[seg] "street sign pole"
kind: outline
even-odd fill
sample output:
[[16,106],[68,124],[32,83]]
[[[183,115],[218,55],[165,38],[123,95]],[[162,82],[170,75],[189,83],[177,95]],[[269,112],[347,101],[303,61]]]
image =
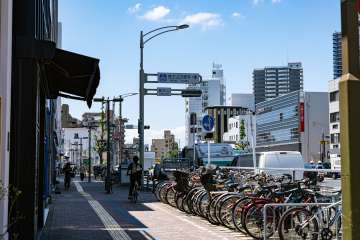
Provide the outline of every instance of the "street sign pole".
[[[214,126],[214,118],[208,115],[205,115],[202,120],[202,125],[205,133],[209,133],[213,132]],[[211,155],[210,142],[210,138],[207,139],[208,147],[208,157],[207,166],[210,167],[211,161]]]

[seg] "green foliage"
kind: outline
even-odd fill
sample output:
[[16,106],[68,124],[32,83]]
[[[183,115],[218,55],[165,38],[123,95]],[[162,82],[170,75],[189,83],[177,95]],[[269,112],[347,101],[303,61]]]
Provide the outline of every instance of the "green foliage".
[[245,122],[243,118],[240,123],[240,140],[244,140],[245,136],[246,138],[245,127]]

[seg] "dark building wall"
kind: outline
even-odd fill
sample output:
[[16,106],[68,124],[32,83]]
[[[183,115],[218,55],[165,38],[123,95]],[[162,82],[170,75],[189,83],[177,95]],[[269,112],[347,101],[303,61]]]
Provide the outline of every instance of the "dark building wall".
[[18,198],[10,197],[9,207],[14,204],[11,214],[10,219],[19,214],[21,217],[10,230],[10,236],[17,235],[17,239],[37,239],[39,231],[43,227],[44,189],[44,182],[45,176],[44,167],[45,151],[47,151],[44,146],[45,132],[46,127],[45,122],[45,79],[42,78],[41,67],[44,49],[38,45],[38,40],[45,40],[55,42],[57,30],[52,27],[57,25],[57,0],[13,0],[13,43],[12,78],[11,121],[11,135],[10,140],[11,144],[10,153],[9,184],[22,192]]

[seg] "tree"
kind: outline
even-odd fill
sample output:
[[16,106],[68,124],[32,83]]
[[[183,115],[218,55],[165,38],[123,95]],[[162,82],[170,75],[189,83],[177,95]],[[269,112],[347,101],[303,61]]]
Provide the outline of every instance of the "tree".
[[100,121],[99,122],[101,131],[100,135],[100,139],[96,139],[98,138],[96,137],[95,151],[99,154],[100,160],[100,164],[103,164],[103,156],[102,158],[103,152],[107,151],[106,150],[106,144],[104,139],[105,117],[104,106],[104,102],[102,102],[101,110]]
[[240,123],[240,139],[241,141],[244,140],[245,136],[246,138],[245,127],[245,122],[243,118]]

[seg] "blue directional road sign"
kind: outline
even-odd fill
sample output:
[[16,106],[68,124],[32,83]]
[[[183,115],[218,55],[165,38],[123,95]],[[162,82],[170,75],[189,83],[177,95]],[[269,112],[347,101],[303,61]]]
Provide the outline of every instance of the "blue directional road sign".
[[214,126],[214,118],[212,116],[206,115],[205,115],[202,120],[202,125],[205,131],[210,132],[213,130]]
[[168,73],[160,72],[158,73],[157,74],[157,79],[158,83],[169,83],[174,84],[172,83],[179,84],[196,84],[201,82],[201,75],[197,73]]

